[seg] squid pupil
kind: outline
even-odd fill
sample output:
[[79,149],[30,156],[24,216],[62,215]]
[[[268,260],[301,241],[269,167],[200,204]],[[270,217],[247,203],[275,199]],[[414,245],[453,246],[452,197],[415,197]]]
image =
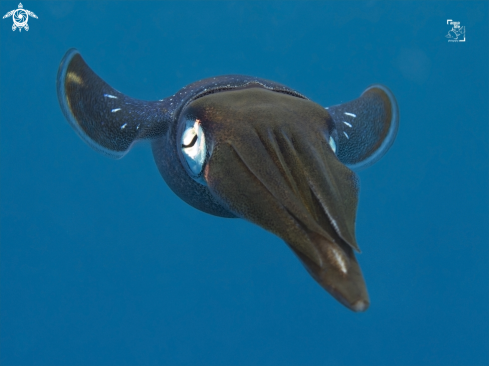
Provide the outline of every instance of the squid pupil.
[[185,148],[192,147],[195,143],[197,139],[198,136],[196,134],[188,145],[182,144],[182,147]]

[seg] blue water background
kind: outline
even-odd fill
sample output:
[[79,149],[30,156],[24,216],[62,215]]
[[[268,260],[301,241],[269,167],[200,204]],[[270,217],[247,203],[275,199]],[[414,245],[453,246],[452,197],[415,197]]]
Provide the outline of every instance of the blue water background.
[[[40,18],[29,18],[29,31],[11,31],[12,18],[0,21],[0,336],[0,364],[8,365],[487,365],[489,360],[488,201],[488,80],[489,56],[488,2],[223,2],[26,2],[22,5]],[[139,99],[158,100],[201,78],[232,73],[253,75],[286,84],[326,107],[356,98],[371,83],[383,83],[393,90],[400,106],[401,122],[396,143],[380,162],[359,174],[361,185],[356,237],[363,252],[358,256],[370,292],[371,306],[367,313],[354,314],[339,304],[312,279],[281,239],[243,220],[218,218],[197,211],[176,197],[159,176],[148,144],[137,145],[124,159],[115,161],[94,152],[79,139],[65,120],[58,105],[55,86],[58,63],[70,47],[78,48],[90,67],[116,89]],[[466,43],[447,43],[448,19],[458,20],[466,29]],[[17,1],[1,1],[0,14],[17,8]]]

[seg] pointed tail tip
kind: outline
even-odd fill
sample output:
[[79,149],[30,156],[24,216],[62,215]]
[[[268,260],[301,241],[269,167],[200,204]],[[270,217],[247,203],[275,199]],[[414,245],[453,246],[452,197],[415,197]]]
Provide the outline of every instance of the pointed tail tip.
[[364,312],[368,309],[370,305],[370,301],[365,285],[360,283],[356,283],[356,287],[354,284],[354,288],[346,289],[345,288],[339,291],[336,289],[332,291],[330,289],[328,290],[335,298],[339,302],[347,308],[352,311],[357,312]]
[[337,301],[350,310],[354,312],[364,312],[368,309],[370,305],[370,301],[368,293],[364,282],[362,277],[362,281],[357,280],[356,282],[351,281],[347,284],[338,283],[336,288],[325,288]]
[[364,299],[360,300],[359,300],[349,306],[350,309],[355,312],[362,312],[366,311],[369,307],[370,306],[370,302],[368,300]]
[[318,235],[319,245],[319,250],[322,261],[321,265],[316,264],[304,254],[296,249],[292,246],[290,246],[310,274],[318,283],[322,287],[334,297],[340,303],[347,308],[355,312],[363,312],[367,310],[370,304],[369,296],[363,275],[356,259],[352,248],[346,244],[339,244],[322,239]]

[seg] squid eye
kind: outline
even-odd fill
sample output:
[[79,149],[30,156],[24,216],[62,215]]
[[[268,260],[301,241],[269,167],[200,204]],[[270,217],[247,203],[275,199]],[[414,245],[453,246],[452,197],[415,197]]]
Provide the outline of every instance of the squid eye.
[[187,119],[186,124],[181,140],[181,146],[183,155],[191,171],[196,175],[200,174],[206,158],[206,149],[205,136],[202,128],[200,124],[200,120],[196,119],[195,121]]

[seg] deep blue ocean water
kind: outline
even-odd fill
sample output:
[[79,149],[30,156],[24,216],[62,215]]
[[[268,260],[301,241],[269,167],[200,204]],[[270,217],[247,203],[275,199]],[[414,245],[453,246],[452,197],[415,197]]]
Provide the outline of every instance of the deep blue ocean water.
[[[489,361],[488,200],[489,2],[279,2],[47,2],[27,1],[22,4],[39,17],[28,19],[29,31],[12,31],[12,17],[0,22],[0,364],[7,365],[487,365]],[[135,98],[153,100],[164,98],[197,79],[231,73],[253,75],[286,84],[326,107],[354,99],[371,83],[384,83],[395,93],[400,109],[400,128],[396,142],[382,161],[359,173],[361,185],[356,231],[362,254],[358,256],[370,293],[371,305],[367,313],[353,313],[338,303],[313,280],[281,239],[243,220],[217,218],[198,211],[177,198],[160,177],[148,144],[138,145],[122,160],[112,160],[93,151],[78,138],[66,121],[58,105],[55,83],[58,65],[65,51],[75,46],[93,70],[116,89]],[[466,27],[466,42],[447,42],[448,18]],[[17,1],[1,1],[1,15],[17,8]]]

